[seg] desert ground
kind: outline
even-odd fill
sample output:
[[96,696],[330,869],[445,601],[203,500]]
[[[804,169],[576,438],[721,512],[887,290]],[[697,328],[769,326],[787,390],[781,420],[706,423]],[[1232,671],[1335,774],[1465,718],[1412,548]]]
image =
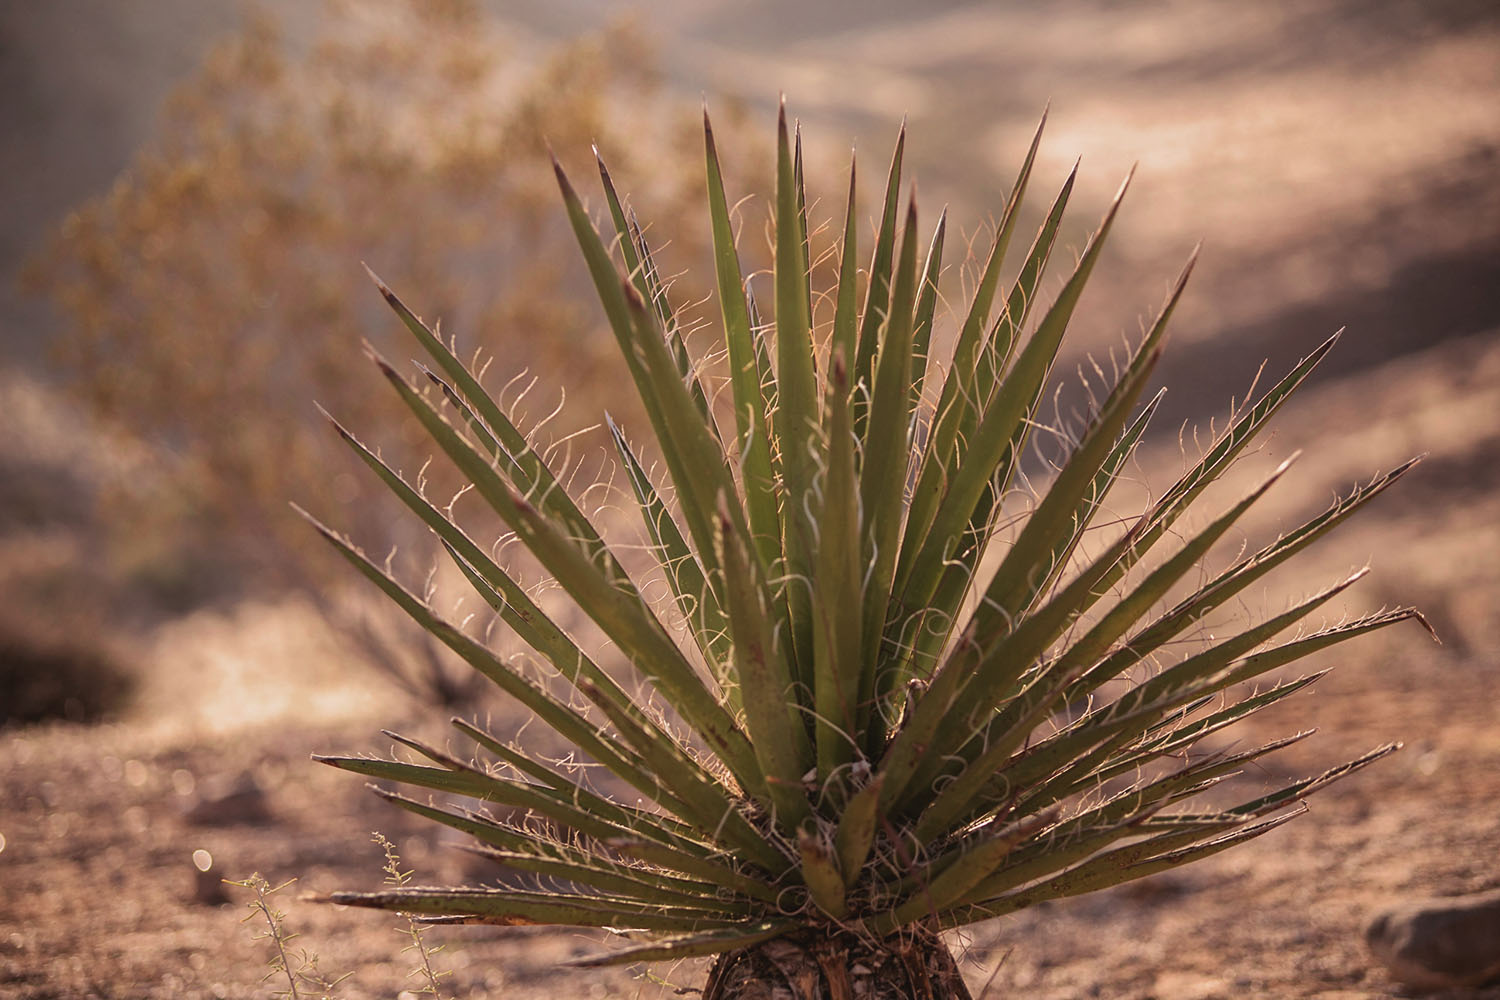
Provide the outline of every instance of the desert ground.
[[[1271,835],[1182,870],[983,924],[953,939],[975,997],[1140,1000],[1408,997],[1367,952],[1361,931],[1386,904],[1500,888],[1500,132],[1500,22],[1489,3],[1318,2],[1275,9],[1225,3],[1002,5],[739,5],[669,1],[636,12],[670,95],[742,102],[768,137],[775,92],[785,91],[833,163],[854,143],[879,165],[904,112],[924,198],[976,218],[999,202],[1041,107],[1052,102],[1038,184],[1053,185],[1081,153],[1087,172],[1078,218],[1092,218],[1134,160],[1142,165],[1121,230],[1078,319],[1081,345],[1061,371],[1133,334],[1197,240],[1206,248],[1159,377],[1169,397],[1133,475],[1162,484],[1197,447],[1189,427],[1219,426],[1263,359],[1274,378],[1340,326],[1349,330],[1315,380],[1277,416],[1274,431],[1214,495],[1221,501],[1298,449],[1303,457],[1260,509],[1242,541],[1255,546],[1321,510],[1333,497],[1419,453],[1427,457],[1407,479],[1244,600],[1245,615],[1275,608],[1368,564],[1373,571],[1330,616],[1416,604],[1443,641],[1409,626],[1342,646],[1307,666],[1336,668],[1309,691],[1237,728],[1223,745],[1249,745],[1316,726],[1318,734],[1233,780],[1226,796],[1313,774],[1391,740],[1403,750],[1312,799],[1308,813]],[[45,350],[64,317],[7,286],[0,392],[0,603],[15,634],[45,633],[123,663],[133,690],[96,720],[78,721],[99,678],[80,668],[55,718],[0,727],[0,1000],[271,996],[281,989],[250,891],[217,882],[260,873],[274,885],[294,964],[308,954],[344,998],[411,996],[423,988],[404,920],[311,902],[306,894],[379,885],[383,858],[371,831],[389,836],[420,883],[496,878],[434,830],[383,804],[354,778],[310,761],[313,752],[384,752],[383,728],[443,741],[445,711],[411,697],[349,651],[304,598],[248,587],[186,606],[150,607],[110,590],[90,562],[100,533],[127,531],[92,499],[112,478],[151,468],[150,449],[79,404]],[[102,190],[150,132],[154,103],[215,33],[236,30],[233,12],[184,18],[170,4],[69,2],[44,15],[23,3],[0,8],[5,73],[30,82],[6,110],[38,155],[17,165],[16,222],[4,246],[7,283],[70,205]],[[707,962],[581,972],[562,964],[610,944],[594,932],[441,927],[425,933],[445,997],[670,997],[702,986]],[[605,18],[604,3],[570,0],[547,6],[486,5],[524,52],[580,33]],[[133,45],[111,69],[142,92],[127,121],[96,75],[111,42]],[[87,113],[104,117],[99,162],[81,168]],[[503,732],[525,726],[513,708],[492,699],[475,708]],[[1440,1000],[1500,998],[1493,988],[1430,994]]]

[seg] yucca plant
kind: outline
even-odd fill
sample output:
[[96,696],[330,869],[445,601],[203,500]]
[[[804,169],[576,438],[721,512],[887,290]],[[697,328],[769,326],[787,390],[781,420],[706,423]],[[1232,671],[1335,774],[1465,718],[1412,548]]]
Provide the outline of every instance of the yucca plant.
[[[671,481],[657,481],[619,427],[613,436],[671,600],[648,600],[645,586],[454,350],[382,284],[379,289],[432,361],[414,385],[377,356],[378,368],[477,494],[607,639],[613,665],[555,624],[488,543],[341,426],[343,439],[436,535],[479,596],[549,667],[501,658],[329,528],[318,529],[399,606],[634,795],[605,795],[578,767],[556,763],[465,720],[453,723],[474,748],[460,754],[396,735],[413,759],[318,758],[380,782],[378,793],[403,808],[474,837],[482,854],[536,877],[533,888],[417,888],[333,894],[333,902],[401,911],[448,923],[553,924],[614,929],[630,941],[581,965],[717,955],[706,996],[883,997],[968,997],[942,931],[1174,868],[1267,833],[1296,814],[1305,797],[1395,749],[1386,745],[1327,773],[1230,806],[1184,805],[1258,758],[1307,734],[1236,752],[1196,749],[1226,727],[1295,693],[1322,674],[1260,679],[1322,649],[1420,615],[1407,607],[1280,637],[1360,577],[1362,572],[1235,634],[1182,651],[1202,619],[1325,534],[1398,479],[1411,463],[1354,490],[1319,516],[1214,574],[1202,560],[1281,473],[1191,531],[1181,519],[1334,345],[1331,338],[1234,419],[1195,465],[1125,525],[1104,507],[1157,405],[1144,395],[1190,266],[1041,493],[1018,490],[1023,464],[1063,334],[1117,215],[1118,195],[1048,309],[1033,308],[1075,179],[1069,175],[1002,299],[1000,279],[1042,130],[1028,150],[958,330],[945,380],[929,358],[945,232],[941,218],[922,261],[915,203],[898,212],[904,131],[895,148],[868,272],[859,274],[853,169],[835,288],[814,299],[800,141],[781,110],[774,209],[774,321],[763,322],[745,282],[712,131],[705,114],[707,183],[728,390],[689,351],[642,231],[599,163],[610,227],[602,236],[560,166],[562,198]],[[814,324],[814,301],[825,302],[832,320]]]

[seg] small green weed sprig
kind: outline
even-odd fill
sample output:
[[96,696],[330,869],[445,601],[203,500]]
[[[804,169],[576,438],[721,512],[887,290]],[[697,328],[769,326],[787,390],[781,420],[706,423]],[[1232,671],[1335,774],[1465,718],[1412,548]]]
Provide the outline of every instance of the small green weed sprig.
[[270,897],[297,881],[293,878],[274,886],[258,872],[243,881],[225,880],[227,884],[247,889],[254,894],[248,905],[250,912],[241,922],[247,922],[260,917],[266,921],[267,929],[256,933],[255,940],[270,940],[274,948],[270,969],[262,981],[269,981],[281,973],[287,980],[287,989],[275,991],[274,995],[298,1000],[315,995],[322,1000],[333,1000],[333,992],[351,973],[330,980],[318,967],[318,957],[305,949],[297,950],[295,967],[288,946],[299,935],[286,931],[285,912],[272,905]]
[[[441,997],[439,982],[442,977],[452,975],[450,970],[438,971],[434,969],[432,958],[443,950],[444,946],[430,948],[424,939],[422,926],[413,915],[406,914],[406,930],[412,943],[403,949],[403,953],[415,951],[422,963],[408,974],[408,978],[419,977],[425,984],[411,993]],[[399,889],[406,886],[414,874],[412,870],[402,870],[400,858],[393,842],[378,831],[373,831],[371,837],[384,850],[385,859],[386,884]]]

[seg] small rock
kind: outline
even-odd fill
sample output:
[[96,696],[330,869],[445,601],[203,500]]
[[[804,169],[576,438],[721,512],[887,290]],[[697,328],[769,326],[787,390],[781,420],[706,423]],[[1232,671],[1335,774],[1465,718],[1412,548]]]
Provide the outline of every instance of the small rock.
[[189,823],[211,826],[225,826],[243,824],[258,824],[268,822],[271,818],[266,795],[251,772],[245,771],[232,778],[219,777],[201,783],[193,802],[186,810],[185,817]]
[[1373,955],[1385,965],[1393,977],[1406,985],[1423,990],[1475,987],[1500,977],[1500,890],[1463,897],[1443,898],[1396,905],[1377,915],[1365,930],[1366,943]]
[[230,902],[224,886],[222,869],[207,850],[200,849],[193,852],[194,878],[193,899],[197,904],[216,906]]

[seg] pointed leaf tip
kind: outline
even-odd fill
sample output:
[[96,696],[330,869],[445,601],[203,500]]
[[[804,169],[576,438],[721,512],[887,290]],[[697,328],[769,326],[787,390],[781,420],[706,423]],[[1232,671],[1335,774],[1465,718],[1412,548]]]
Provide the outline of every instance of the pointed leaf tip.
[[1392,478],[1403,475],[1420,463],[1427,457],[1429,453],[1425,452],[1415,456],[1396,468],[1390,474]]
[[1256,491],[1257,496],[1263,493],[1280,478],[1296,463],[1303,453],[1303,449],[1297,449],[1279,464]]
[[1180,296],[1186,285],[1196,265],[1202,245],[1201,241],[1194,246],[1180,272],[1169,298],[1174,300]]
[[337,543],[339,540],[337,535],[307,510],[296,503],[292,501],[289,506],[327,540]]
[[368,354],[372,361],[386,378],[395,381],[403,380],[398,371],[382,357],[372,352]]
[[[1439,645],[1444,645],[1434,626],[1430,622],[1425,615],[1418,610],[1414,608],[1411,611],[1411,617],[1428,633],[1435,643]],[[1398,749],[1402,744],[1397,744]]]
[[389,297],[391,293],[388,287],[366,262],[361,261],[361,265],[382,295]]
[[1310,356],[1320,358],[1327,354],[1340,339],[1346,331],[1348,327],[1340,327],[1314,350]]

